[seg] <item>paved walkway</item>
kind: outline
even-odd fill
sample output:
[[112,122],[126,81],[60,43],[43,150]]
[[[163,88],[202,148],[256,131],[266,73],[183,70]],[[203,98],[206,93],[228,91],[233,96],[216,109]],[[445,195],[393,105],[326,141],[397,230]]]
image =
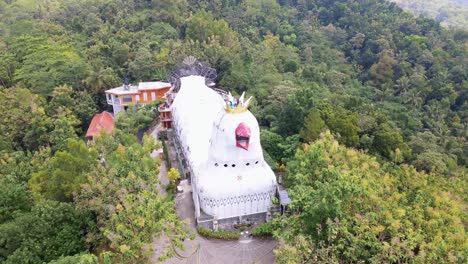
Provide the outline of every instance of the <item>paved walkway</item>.
[[[168,264],[185,263],[195,264],[248,264],[257,263],[267,264],[274,263],[274,257],[273,250],[276,246],[276,241],[271,239],[262,239],[244,238],[240,240],[233,241],[215,240],[210,240],[198,235],[194,240],[186,240],[184,244],[185,250],[179,250],[178,254],[184,257],[175,257],[165,262]],[[181,186],[183,186],[184,192],[177,195],[175,199],[177,209],[177,213],[181,220],[189,218],[190,223],[187,227],[193,232],[196,232],[196,227],[194,221],[194,207],[191,195],[191,187],[186,180],[181,182]]]
[[[255,263],[262,264],[270,264],[275,262],[273,251],[277,244],[276,240],[270,239],[255,239],[244,235],[240,240],[233,241],[215,240],[210,240],[198,235],[196,229],[194,213],[194,206],[192,198],[192,188],[186,179],[179,184],[183,187],[183,192],[178,194],[175,199],[177,214],[181,220],[189,219],[190,223],[187,225],[187,229],[197,234],[194,240],[186,240],[184,243],[184,250],[177,250],[177,256],[163,262],[169,264],[188,263],[193,264],[249,264]],[[162,162],[159,175],[161,183],[168,182],[166,175],[166,168],[164,162]],[[157,245],[165,239],[161,238],[155,241],[155,253],[152,257],[152,262],[155,264],[158,256],[156,252],[160,252],[160,247]],[[174,151],[168,143],[170,156]],[[156,132],[151,134],[156,136]]]

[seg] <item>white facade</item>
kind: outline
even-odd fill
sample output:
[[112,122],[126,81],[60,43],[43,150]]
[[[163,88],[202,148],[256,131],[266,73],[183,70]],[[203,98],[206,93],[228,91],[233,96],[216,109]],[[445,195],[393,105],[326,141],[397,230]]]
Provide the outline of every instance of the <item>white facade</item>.
[[[266,212],[271,204],[271,198],[275,195],[276,181],[274,173],[264,160],[260,143],[259,128],[258,123],[255,118],[248,110],[238,113],[230,113],[226,111],[226,103],[219,94],[205,85],[205,78],[200,76],[189,76],[180,78],[181,85],[172,105],[173,122],[175,134],[180,143],[192,175],[192,183],[196,217],[200,217],[200,210],[219,219],[235,217]],[[236,145],[236,129],[242,124],[250,130],[248,148],[243,148]]]

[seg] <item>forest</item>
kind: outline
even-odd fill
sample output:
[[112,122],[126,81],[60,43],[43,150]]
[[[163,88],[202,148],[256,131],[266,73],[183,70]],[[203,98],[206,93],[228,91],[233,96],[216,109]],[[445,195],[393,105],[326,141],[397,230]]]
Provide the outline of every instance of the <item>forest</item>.
[[467,222],[468,104],[468,32],[459,28],[445,28],[435,20],[405,12],[394,3],[381,0],[200,0],[127,1],[116,0],[0,0],[0,263],[144,263],[149,257],[153,237],[162,236],[168,258],[188,235],[176,216],[173,200],[157,193],[156,185],[159,162],[148,155],[158,144],[149,136],[140,141],[134,135],[140,128],[147,127],[157,115],[153,108],[136,106],[117,118],[115,134],[102,136],[91,146],[86,146],[84,134],[94,114],[108,109],[103,90],[120,85],[126,76],[134,83],[141,81],[165,80],[184,58],[191,55],[208,62],[217,70],[217,86],[236,95],[244,91],[255,98],[250,109],[260,122],[265,159],[277,170],[285,170],[284,183],[290,193],[292,214],[274,218],[271,231],[280,244],[275,252],[278,263],[466,263],[468,256]]

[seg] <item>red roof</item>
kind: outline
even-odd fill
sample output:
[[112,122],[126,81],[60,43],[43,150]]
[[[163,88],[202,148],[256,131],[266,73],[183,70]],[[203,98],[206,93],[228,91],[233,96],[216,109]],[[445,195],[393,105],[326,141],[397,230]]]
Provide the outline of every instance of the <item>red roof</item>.
[[88,129],[86,135],[86,137],[92,137],[99,136],[102,129],[106,130],[109,134],[113,131],[114,127],[114,118],[111,113],[105,111],[103,112],[94,116]]

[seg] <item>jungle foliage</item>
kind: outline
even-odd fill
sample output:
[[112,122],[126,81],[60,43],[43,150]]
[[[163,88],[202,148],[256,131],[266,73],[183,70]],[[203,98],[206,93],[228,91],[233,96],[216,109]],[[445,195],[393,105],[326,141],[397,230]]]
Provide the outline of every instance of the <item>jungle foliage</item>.
[[155,144],[147,138],[140,144],[133,134],[149,125],[157,114],[153,106],[136,106],[117,118],[116,133],[102,137],[91,147],[85,146],[83,136],[94,114],[108,109],[102,91],[120,84],[125,76],[133,82],[167,79],[169,74],[185,57],[192,55],[211,64],[218,71],[217,84],[237,95],[244,91],[255,98],[250,108],[261,124],[261,140],[270,164],[286,164],[285,180],[290,190],[296,214],[279,219],[273,228],[280,241],[277,262],[288,263],[333,260],[342,263],[360,262],[465,262],[467,253],[466,224],[466,188],[468,97],[467,32],[462,29],[446,29],[434,20],[402,11],[395,3],[378,0],[185,0],[143,1],[97,0],[0,0],[0,262],[13,263],[49,262],[132,263],[144,261],[152,234],[167,234],[176,246],[185,235],[174,213],[173,204],[158,195],[155,186],[158,163],[148,156]]

